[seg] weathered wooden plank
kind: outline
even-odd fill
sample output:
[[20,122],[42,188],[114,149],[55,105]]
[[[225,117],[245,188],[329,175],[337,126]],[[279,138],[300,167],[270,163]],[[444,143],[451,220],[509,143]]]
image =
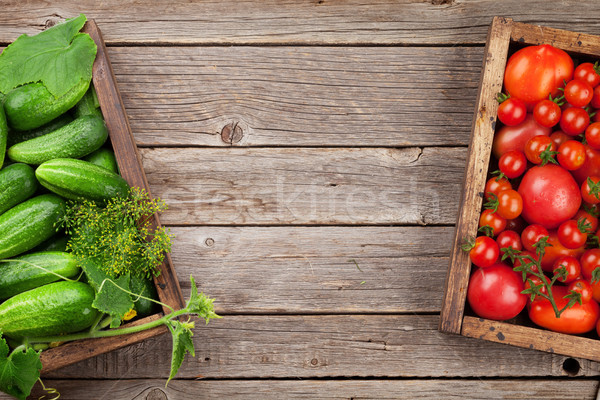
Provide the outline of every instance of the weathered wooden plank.
[[231,146],[231,141],[224,141],[220,132],[229,124],[236,123],[241,132],[234,140],[234,146],[400,146],[467,145],[476,96],[483,53],[481,48],[464,47],[418,48],[370,47],[366,48],[322,47],[114,47],[108,49],[137,143],[144,146],[178,145]]
[[234,0],[197,2],[177,2],[162,0],[148,2],[136,0],[117,1],[73,0],[58,3],[39,0],[5,0],[2,5],[0,42],[13,41],[20,33],[35,33],[63,18],[76,16],[83,10],[89,18],[95,18],[106,35],[107,42],[118,44],[147,43],[210,44],[253,43],[283,44],[294,43],[327,44],[391,44],[484,43],[487,26],[495,15],[511,17],[518,21],[598,34],[600,30],[597,24],[596,5],[594,0],[573,0],[554,2],[550,8],[544,0],[523,1],[515,0],[496,1],[492,0],[405,0],[401,1],[385,0],[376,1],[352,0],[339,1],[319,0],[300,2],[291,0],[245,1]]
[[170,207],[161,217],[163,224],[192,225],[338,224],[455,224],[466,153],[466,148],[333,148],[141,148],[143,164],[153,195],[164,199]]
[[448,227],[190,227],[175,227],[170,230],[174,236],[172,256],[185,296],[189,293],[189,276],[194,275],[201,290],[217,299],[215,305],[218,313],[369,313],[392,312],[440,312],[441,296],[431,296],[443,286],[453,228]]
[[[433,379],[419,380],[282,380],[252,380],[204,381],[172,380],[166,389],[163,380],[149,380],[96,380],[92,381],[80,380],[46,380],[45,384],[60,391],[62,400],[80,400],[84,398],[103,400],[111,398],[122,400],[176,400],[218,399],[241,400],[251,399],[264,400],[297,399],[329,399],[333,400],[364,399],[393,399],[404,400],[457,398],[464,399],[474,399],[555,400],[559,393],[562,400],[595,400],[598,381],[592,380],[547,379],[541,380],[510,380],[506,379],[494,380],[471,379],[459,380],[437,380]],[[39,384],[31,398],[38,398],[44,394]],[[8,397],[0,395],[0,400],[8,399]]]
[[[198,323],[194,335],[196,358],[188,358],[179,372],[179,378],[257,378],[276,377],[280,378],[343,377],[513,377],[564,376],[563,363],[568,357],[453,335],[443,334],[437,330],[439,315],[366,315],[300,316],[229,316],[206,324]],[[165,336],[151,339],[120,351],[103,355],[50,373],[47,378],[101,378],[106,379],[161,378],[168,375],[171,350],[171,338]],[[600,376],[600,364],[580,359],[581,367],[576,376]]]

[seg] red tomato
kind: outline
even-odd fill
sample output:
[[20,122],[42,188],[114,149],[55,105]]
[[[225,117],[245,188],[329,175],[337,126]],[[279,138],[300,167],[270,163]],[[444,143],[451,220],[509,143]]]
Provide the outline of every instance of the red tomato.
[[502,218],[507,219],[514,219],[520,216],[522,211],[523,205],[522,199],[520,195],[517,191],[511,189],[500,192],[497,197],[498,199],[498,205],[497,212]]
[[590,284],[592,288],[592,297],[596,302],[600,302],[600,281],[593,282],[593,283],[589,280],[585,280],[591,283]]
[[520,217],[511,220],[507,220],[507,224],[505,228],[507,230],[511,230],[516,232],[520,234],[527,225],[527,223]]
[[561,109],[559,105],[553,101],[548,99],[544,99],[546,100],[542,100],[536,104],[533,110],[533,114],[536,121],[541,125],[545,127],[552,127],[556,125],[560,120],[561,114]]
[[600,249],[594,248],[585,251],[580,257],[581,273],[584,279],[591,281],[593,271],[598,267],[600,267]]
[[505,178],[501,178],[493,177],[488,180],[485,187],[484,191],[485,195],[485,199],[488,201],[493,198],[492,194],[497,197],[500,192],[506,190],[512,189],[511,183]]
[[523,177],[518,189],[523,201],[522,217],[531,224],[539,224],[549,229],[555,228],[564,221],[573,217],[581,206],[581,193],[579,187],[569,172],[560,166],[549,164],[543,166],[535,166],[528,170]]
[[588,126],[590,122],[589,114],[583,108],[571,107],[562,112],[560,123],[561,130],[565,133],[572,136],[576,136],[584,132]]
[[564,222],[558,227],[557,232],[558,238],[561,244],[566,247],[570,249],[575,249],[584,246],[587,240],[587,233],[583,232],[579,229],[578,222],[577,220],[572,219]]
[[498,213],[494,211],[489,209],[485,209],[481,214],[479,222],[479,227],[488,226],[492,228],[492,235],[494,237],[504,230],[506,226],[506,219],[505,219],[498,215]]
[[551,128],[545,127],[536,122],[532,114],[528,114],[523,122],[515,126],[504,126],[498,130],[494,136],[493,145],[492,149],[494,156],[498,159],[505,153],[512,150],[516,150],[523,151],[526,143],[531,138],[538,135],[544,135],[549,136],[551,132]]
[[572,291],[579,293],[581,297],[582,304],[588,303],[593,297],[593,293],[591,284],[585,280],[581,279],[577,279],[569,284],[567,289],[569,292]]
[[470,251],[469,254],[472,263],[481,268],[485,268],[490,266],[494,264],[497,260],[499,256],[499,248],[497,243],[492,239],[486,236],[480,236],[476,238],[474,246]]
[[588,212],[583,209],[580,209],[576,214],[574,218],[577,221],[584,219],[583,224],[585,225],[589,224],[589,225],[588,229],[593,232],[594,230],[595,232],[598,227],[598,218],[592,215]]
[[564,89],[564,96],[568,103],[575,107],[583,107],[587,106],[592,99],[593,95],[593,88],[587,83],[583,81],[577,80],[573,80],[568,82]]
[[507,91],[511,96],[523,100],[531,110],[538,101],[548,98],[549,94],[555,96],[559,94],[558,88],[562,86],[563,80],[570,81],[572,77],[574,67],[572,59],[567,53],[548,44],[536,46],[529,46],[519,50],[510,57],[506,66],[504,78],[504,85]]
[[552,157],[551,153],[547,152],[552,152],[557,151],[552,140],[549,136],[541,135],[537,135],[527,141],[524,148],[524,152],[526,157],[531,163],[536,164],[541,164],[544,160],[541,155],[545,152],[548,153],[546,158],[545,159],[547,163],[548,159],[547,157]]
[[596,176],[590,176],[582,183],[581,188],[582,200],[589,204],[596,204],[600,203],[600,178]]
[[585,160],[586,151],[585,147],[581,142],[574,140],[566,140],[558,149],[557,159],[560,165],[564,168],[570,171],[575,170],[579,168],[584,164]]
[[585,82],[589,85],[594,88],[600,84],[600,75],[598,75],[597,65],[587,62],[586,63],[582,63],[578,65],[575,69],[573,79],[578,80]]
[[580,273],[581,269],[579,261],[575,257],[571,256],[561,256],[554,262],[553,267],[553,271],[556,276],[558,268],[564,268],[566,272],[566,277],[560,276],[557,280],[564,283],[569,283],[574,281],[580,277]]
[[600,149],[600,122],[594,122],[589,125],[586,129],[585,134],[585,138],[587,142],[590,147],[597,150]]
[[[557,332],[571,334],[580,334],[588,332],[596,327],[596,323],[600,314],[600,308],[594,300],[582,305],[576,303],[574,306],[563,311],[560,318],[556,318],[555,313],[550,302],[546,299],[537,297],[531,304],[529,308],[529,318],[536,324],[547,329]],[[568,303],[568,299],[563,298],[568,293],[566,287],[562,286],[552,286],[552,294],[559,311]]]
[[498,119],[504,124],[508,126],[514,126],[520,124],[525,119],[527,112],[526,106],[524,102],[516,98],[508,98],[499,105],[497,113],[498,115]]
[[534,246],[538,241],[544,237],[549,236],[548,230],[544,227],[538,224],[531,224],[524,229],[521,234],[521,241],[525,249],[531,252],[537,252]]
[[576,181],[580,184],[586,180],[588,176],[600,176],[600,150],[593,150],[590,146],[586,144],[586,155],[584,164],[578,169],[571,172]]
[[485,269],[479,269],[474,272],[470,279],[468,288],[467,297],[470,305],[474,312],[480,317],[494,320],[504,320],[512,318],[518,315],[526,305],[527,297],[520,292],[525,288],[521,276],[521,275],[515,272],[508,266],[501,263],[497,263]]
[[520,176],[525,172],[527,165],[527,160],[525,154],[522,152],[517,150],[513,150],[505,153],[501,156],[498,162],[498,166],[500,171],[507,177],[511,179],[516,178]]
[[522,244],[520,236],[517,232],[510,230],[505,230],[497,236],[496,241],[500,250],[500,255],[503,255],[504,253],[502,249],[510,247],[515,250],[520,251],[522,250]]
[[552,272],[553,265],[556,260],[561,256],[569,255],[578,258],[584,253],[585,249],[586,248],[582,247],[575,249],[569,249],[562,245],[558,239],[557,233],[554,229],[549,232],[549,238],[547,242],[550,246],[545,247],[545,252],[543,257],[541,261],[541,265],[543,270],[548,272]]
[[571,136],[567,135],[563,132],[559,130],[554,132],[550,135],[550,137],[554,143],[556,148],[559,148],[562,144],[568,140],[572,139]]
[[[592,106],[593,107],[597,109],[600,108],[600,86],[597,86],[594,90],[592,99],[590,103]],[[598,116],[598,115],[599,114],[595,115]]]

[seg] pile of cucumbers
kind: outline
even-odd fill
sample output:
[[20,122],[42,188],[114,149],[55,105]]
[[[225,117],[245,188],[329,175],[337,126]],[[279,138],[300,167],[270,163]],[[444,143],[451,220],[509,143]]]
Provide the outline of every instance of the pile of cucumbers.
[[0,330],[4,336],[16,340],[27,337],[66,334],[89,328],[98,317],[98,312],[92,306],[94,291],[88,284],[74,280],[65,281],[60,277],[75,278],[82,272],[75,257],[66,251],[67,237],[57,231],[57,224],[65,214],[66,200],[86,199],[98,202],[129,193],[129,185],[119,174],[114,154],[110,148],[105,146],[108,134],[91,81],[84,81],[57,99],[40,83],[33,83],[15,88],[4,97],[0,109],[0,224],[0,284]]

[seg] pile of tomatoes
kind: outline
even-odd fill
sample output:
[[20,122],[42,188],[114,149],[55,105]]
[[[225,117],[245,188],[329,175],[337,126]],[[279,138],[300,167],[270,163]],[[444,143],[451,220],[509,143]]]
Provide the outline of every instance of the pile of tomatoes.
[[[494,136],[490,174],[484,191],[485,205],[479,220],[480,235],[467,246],[473,266],[467,296],[471,309],[482,318],[501,320],[514,318],[526,308],[530,319],[537,325],[559,332],[577,334],[588,332],[596,328],[600,335],[600,279],[600,257],[598,219],[600,208],[600,112],[600,66],[587,62],[575,63],[568,53],[546,44],[521,48],[509,58],[504,74],[504,90],[508,95],[499,94],[498,125]],[[525,273],[520,266],[526,260],[535,260],[533,273]],[[556,309],[564,309],[560,315],[556,317]],[[511,254],[521,255],[515,259]]]

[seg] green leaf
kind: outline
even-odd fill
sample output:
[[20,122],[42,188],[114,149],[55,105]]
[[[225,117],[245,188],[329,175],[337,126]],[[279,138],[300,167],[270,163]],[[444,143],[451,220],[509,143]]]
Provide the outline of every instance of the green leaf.
[[88,283],[96,290],[96,296],[92,304],[96,309],[113,317],[111,324],[111,328],[118,327],[121,321],[127,312],[133,308],[134,304],[131,295],[126,291],[130,291],[129,284],[130,279],[129,274],[125,274],[117,279],[113,279],[100,268],[98,264],[91,259],[86,259],[81,261],[81,265],[88,279]]
[[170,380],[174,378],[182,364],[186,354],[189,353],[195,358],[195,351],[192,339],[193,334],[192,330],[194,326],[193,322],[184,323],[177,321],[169,321],[168,325],[167,325],[172,334],[173,344],[171,366],[170,374],[165,386],[167,386]]
[[191,286],[191,291],[190,298],[188,302],[186,307],[190,314],[196,315],[201,318],[205,319],[206,323],[208,323],[210,319],[222,318],[214,312],[214,306],[213,304],[214,300],[207,297],[202,293],[198,294],[197,287],[193,278],[193,276],[190,276]]
[[25,400],[30,393],[32,388],[39,378],[42,365],[40,358],[40,354],[31,348],[26,348],[25,350],[17,349],[9,355],[9,349],[5,340],[0,335],[0,390],[21,400]]
[[62,96],[82,80],[90,81],[92,76],[92,66],[97,52],[97,48],[92,38],[87,34],[79,32],[87,20],[84,14],[66,21],[33,36],[22,35],[4,50],[0,55],[0,92],[7,93],[14,88],[25,84],[41,81],[49,91],[56,97]]

